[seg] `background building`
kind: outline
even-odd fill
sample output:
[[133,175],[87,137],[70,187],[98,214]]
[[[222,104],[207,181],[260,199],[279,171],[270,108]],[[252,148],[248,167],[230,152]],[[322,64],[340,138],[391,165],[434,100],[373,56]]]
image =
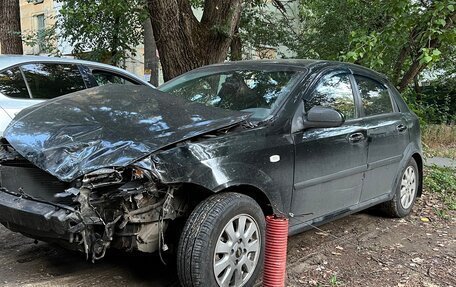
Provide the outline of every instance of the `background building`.
[[[52,27],[55,23],[55,19],[62,5],[63,4],[52,0],[20,0],[20,8],[22,33],[24,36],[31,35],[38,32],[38,35],[46,29]],[[130,57],[125,63],[126,69],[129,71],[134,73],[139,76],[144,76],[144,45],[141,44],[136,48],[137,52],[135,57]],[[31,55],[48,55],[43,48],[43,44],[38,37],[38,39],[34,45],[23,44],[24,54]],[[72,47],[67,42],[59,40],[54,45],[61,55],[68,57],[73,57],[72,52]]]

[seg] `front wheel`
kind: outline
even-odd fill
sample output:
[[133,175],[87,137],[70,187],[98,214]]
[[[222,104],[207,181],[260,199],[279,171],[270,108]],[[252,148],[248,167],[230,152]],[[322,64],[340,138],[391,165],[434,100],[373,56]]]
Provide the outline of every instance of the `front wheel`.
[[251,198],[245,195],[229,192],[214,195],[199,204],[191,214],[186,223],[179,242],[177,258],[177,270],[180,281],[183,287],[210,286],[251,286],[256,282],[263,264],[265,219],[263,212],[257,203]]
[[391,201],[385,202],[382,206],[383,210],[391,217],[399,217],[399,218],[407,216],[411,211],[416,199],[420,180],[420,176],[417,164],[415,160],[411,158],[405,167],[401,172],[398,184],[396,187],[395,193]]

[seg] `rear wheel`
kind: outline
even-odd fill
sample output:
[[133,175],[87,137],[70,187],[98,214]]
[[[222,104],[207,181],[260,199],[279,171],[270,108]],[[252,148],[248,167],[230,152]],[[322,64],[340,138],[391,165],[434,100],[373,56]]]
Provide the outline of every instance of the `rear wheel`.
[[198,205],[188,219],[180,238],[177,257],[177,271],[182,286],[252,286],[259,275],[262,264],[263,266],[264,234],[265,224],[264,215],[258,204],[250,197],[236,193],[223,193],[212,196]]
[[394,196],[391,201],[385,202],[382,206],[383,210],[390,216],[395,217],[405,217],[410,213],[415,202],[420,181],[419,176],[420,176],[419,172],[418,167],[415,160],[412,157],[410,160],[402,171]]

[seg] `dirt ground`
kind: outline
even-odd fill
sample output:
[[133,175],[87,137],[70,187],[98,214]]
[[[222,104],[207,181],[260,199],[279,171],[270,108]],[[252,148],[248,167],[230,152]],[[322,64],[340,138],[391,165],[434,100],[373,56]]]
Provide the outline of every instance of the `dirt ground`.
[[[290,238],[288,252],[288,286],[422,286],[426,287],[445,286],[456,286],[456,212],[448,214],[446,219],[436,216],[433,210],[438,209],[441,203],[434,197],[424,196],[415,207],[412,215],[404,219],[390,219],[382,217],[374,212],[364,212],[350,216]],[[94,264],[85,260],[84,256],[44,243],[35,244],[33,240],[0,227],[0,285],[6,286],[177,286],[175,270],[162,266],[157,257],[151,256],[136,257],[119,254],[109,254],[105,259]]]

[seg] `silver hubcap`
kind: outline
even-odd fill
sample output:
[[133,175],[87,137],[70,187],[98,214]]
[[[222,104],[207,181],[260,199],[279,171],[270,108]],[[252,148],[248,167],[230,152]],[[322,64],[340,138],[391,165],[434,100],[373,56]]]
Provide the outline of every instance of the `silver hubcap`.
[[416,174],[415,170],[412,166],[408,166],[404,172],[403,177],[402,175],[400,194],[400,200],[401,204],[404,209],[408,209],[412,204],[415,197],[416,190],[417,185]]
[[213,269],[217,282],[219,286],[243,286],[249,280],[257,265],[261,249],[261,238],[257,222],[250,216],[246,214],[241,214],[231,219],[224,228],[219,237],[215,248]]

